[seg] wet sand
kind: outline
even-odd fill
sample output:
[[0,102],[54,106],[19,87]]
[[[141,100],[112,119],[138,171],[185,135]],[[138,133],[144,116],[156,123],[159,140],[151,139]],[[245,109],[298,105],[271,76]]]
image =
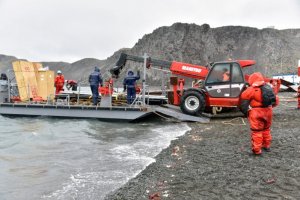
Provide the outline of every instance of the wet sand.
[[280,93],[281,104],[274,109],[274,115],[272,129],[273,143],[272,141],[271,152],[263,152],[262,156],[253,156],[251,153],[251,142],[248,122],[246,118],[242,118],[212,119],[210,124],[190,123],[192,130],[176,140],[172,141],[170,146],[162,151],[156,158],[156,162],[150,165],[138,175],[122,187],[109,195],[105,198],[115,200],[122,199],[126,200],[153,199],[191,200],[206,199],[300,199],[300,110],[296,109],[296,98],[292,98],[296,93]]

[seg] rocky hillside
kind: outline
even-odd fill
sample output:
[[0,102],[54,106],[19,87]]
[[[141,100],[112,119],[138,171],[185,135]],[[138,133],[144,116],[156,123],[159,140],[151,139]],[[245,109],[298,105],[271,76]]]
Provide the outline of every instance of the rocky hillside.
[[230,59],[253,59],[257,61],[257,69],[268,75],[279,73],[291,73],[296,72],[297,60],[300,59],[300,29],[279,30],[273,29],[261,29],[247,27],[235,26],[230,26],[215,28],[211,28],[206,24],[200,26],[193,24],[188,24],[176,23],[169,27],[162,27],[157,29],[152,33],[144,36],[131,50],[132,53],[137,54],[144,52],[148,52],[151,56],[164,59],[182,61],[190,63],[205,65],[205,63]]
[[[210,62],[226,60],[230,58],[233,59],[253,59],[257,61],[256,67],[249,69],[251,71],[258,70],[269,76],[280,73],[296,73],[297,61],[300,57],[300,29],[277,30],[268,28],[262,29],[238,26],[228,26],[215,28],[211,28],[208,24],[199,25],[193,24],[176,23],[171,26],[159,28],[141,38],[131,49],[121,49],[105,60],[99,60],[91,58],[87,58],[74,63],[54,62],[42,63],[54,70],[62,69],[65,75],[68,79],[85,80],[88,75],[95,66],[100,66],[104,74],[109,68],[113,67],[121,52],[124,52],[135,55],[142,55],[146,53],[154,58],[179,61],[196,64],[205,65]],[[10,62],[18,58],[8,56],[0,55],[0,67],[1,71],[10,67]],[[151,69],[147,77],[155,82],[159,82],[160,73]],[[136,69],[138,65],[128,63],[130,68]]]

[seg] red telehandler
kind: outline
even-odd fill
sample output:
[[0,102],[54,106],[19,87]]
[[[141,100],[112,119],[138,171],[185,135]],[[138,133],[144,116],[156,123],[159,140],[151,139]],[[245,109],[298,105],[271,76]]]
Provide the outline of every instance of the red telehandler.
[[[248,105],[241,101],[240,96],[242,92],[246,87],[249,74],[244,75],[242,69],[243,68],[251,66],[255,64],[255,60],[241,60],[218,62],[212,63],[208,66],[202,66],[179,62],[154,59],[148,57],[146,63],[147,69],[151,66],[155,66],[161,69],[169,70],[172,74],[204,81],[199,87],[184,88],[184,79],[179,79],[176,77],[171,77],[170,82],[173,87],[174,105],[180,106],[183,113],[196,116],[201,114],[204,110],[209,110],[209,108],[216,108],[216,110],[220,110],[223,108],[231,108],[238,107],[245,115]],[[126,64],[126,61],[144,62],[144,57],[135,56],[122,53],[114,68],[110,70],[111,74],[118,79],[120,72]],[[265,82],[271,83],[276,94],[277,94],[280,86],[280,81],[276,79],[271,79],[265,78]]]

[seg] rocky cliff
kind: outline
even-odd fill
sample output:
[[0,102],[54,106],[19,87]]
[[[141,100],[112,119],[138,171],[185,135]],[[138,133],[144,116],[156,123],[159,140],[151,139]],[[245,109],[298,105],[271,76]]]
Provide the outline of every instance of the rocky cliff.
[[176,23],[169,27],[161,27],[157,29],[152,33],[144,36],[130,51],[135,54],[141,54],[141,52],[148,52],[151,56],[164,59],[182,61],[190,63],[205,65],[205,63],[230,59],[253,59],[257,61],[256,69],[268,75],[279,73],[296,72],[297,60],[300,59],[300,29],[279,30],[273,29],[261,29],[247,27],[235,26],[229,26],[216,28],[212,28],[207,24],[200,26],[193,24],[188,24]]
[[[253,59],[257,61],[257,65],[252,68],[248,68],[250,72],[257,70],[262,72],[268,76],[280,73],[296,73],[297,61],[300,57],[300,29],[296,29],[278,30],[269,28],[261,29],[238,26],[228,26],[215,28],[211,28],[207,23],[200,26],[195,24],[176,23],[171,26],[161,27],[146,35],[142,38],[131,49],[121,49],[105,60],[99,60],[91,58],[83,59],[74,63],[54,62],[45,62],[43,66],[49,66],[52,70],[62,69],[67,78],[85,81],[88,75],[95,66],[100,66],[104,74],[109,68],[113,67],[121,52],[142,56],[145,52],[152,57],[171,61],[173,60],[202,65],[205,65],[210,62],[219,61],[230,59]],[[15,57],[0,55],[0,67],[1,71],[11,67],[11,61],[18,60]],[[155,82],[159,81],[160,73],[151,69],[148,78]],[[130,63],[128,67],[135,69],[140,65]]]

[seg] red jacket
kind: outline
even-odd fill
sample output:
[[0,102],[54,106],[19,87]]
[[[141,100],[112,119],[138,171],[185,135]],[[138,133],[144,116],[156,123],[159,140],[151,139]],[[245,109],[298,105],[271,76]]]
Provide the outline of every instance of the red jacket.
[[[257,72],[250,75],[248,82],[249,80],[250,87],[249,87],[241,94],[241,98],[246,100],[250,100],[250,106],[253,107],[262,107],[262,99],[261,90],[259,87],[265,84],[266,84],[263,77],[261,73]],[[275,106],[277,106],[279,102],[278,96],[276,96],[276,102]]]
[[64,84],[64,80],[65,82],[64,77],[63,75],[57,75],[55,79],[55,84],[56,88],[58,86],[63,86]]

